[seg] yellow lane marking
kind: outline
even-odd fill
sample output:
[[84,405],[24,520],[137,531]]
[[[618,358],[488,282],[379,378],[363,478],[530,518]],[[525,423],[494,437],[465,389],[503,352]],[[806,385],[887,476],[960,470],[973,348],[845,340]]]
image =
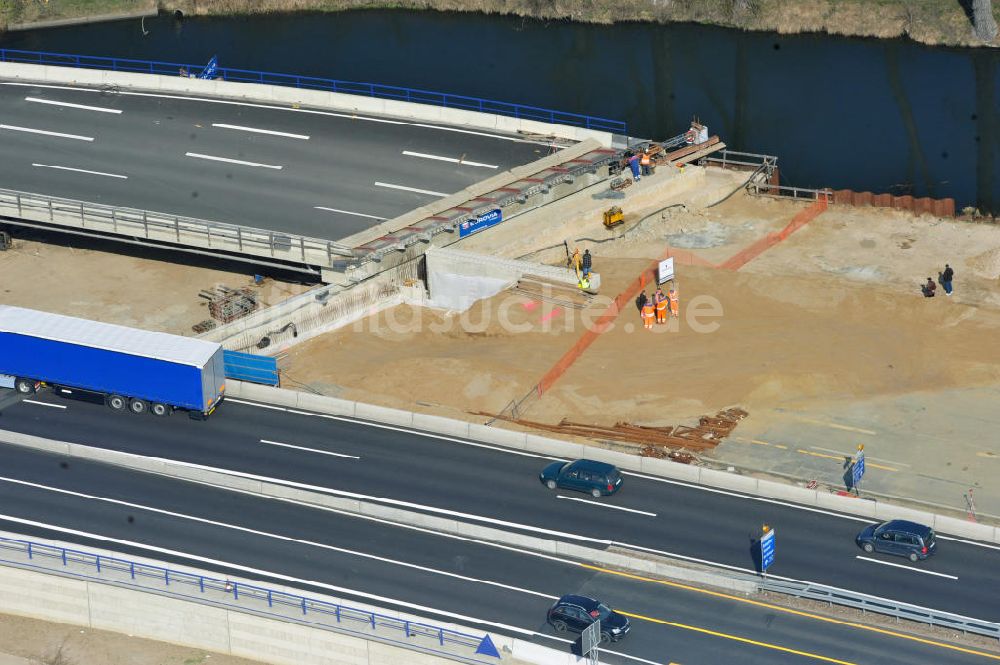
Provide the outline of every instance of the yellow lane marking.
[[733,439],[739,441],[744,442],[748,442],[752,444],[767,446],[772,446],[776,448],[784,450],[787,449],[787,446],[758,439],[747,439],[739,437],[733,437]]
[[804,454],[823,458],[832,459],[840,461],[844,460],[844,456],[836,456],[804,450],[805,449],[797,449],[797,452]]
[[873,436],[877,434],[877,432],[870,430],[848,426],[805,418],[798,418],[799,421],[847,431],[857,432]]
[[677,582],[650,578],[635,574],[612,570],[588,564],[580,563],[580,567],[598,572],[690,591],[704,595],[725,599],[788,614],[816,620],[822,622],[850,627],[899,638],[941,648],[1000,661],[1000,654],[992,654],[906,634],[848,621],[841,620],[795,609],[784,607],[770,603],[737,596],[723,592],[708,590]]
[[[843,462],[846,456],[837,456],[814,452],[802,449],[797,449],[797,452],[807,455],[823,458],[837,460]],[[898,469],[866,461],[866,466],[869,467],[893,472],[898,471]]]
[[857,665],[853,662],[837,659],[805,651],[798,650],[752,639],[711,630],[695,626],[653,618],[616,609],[621,614],[634,618],[710,635],[787,653],[793,654],[839,665]]

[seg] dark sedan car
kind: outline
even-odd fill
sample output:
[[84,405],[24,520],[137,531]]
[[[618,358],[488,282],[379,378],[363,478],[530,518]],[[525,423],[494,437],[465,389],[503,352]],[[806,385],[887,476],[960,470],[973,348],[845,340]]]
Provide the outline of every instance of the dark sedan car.
[[578,595],[564,595],[548,610],[547,621],[557,632],[571,631],[579,634],[595,621],[600,620],[601,643],[615,642],[625,637],[630,629],[629,618],[612,610],[596,599]]
[[558,462],[548,465],[540,474],[540,481],[550,489],[561,488],[586,492],[597,498],[615,493],[621,488],[623,481],[622,475],[617,468],[610,464],[584,459],[569,463],[563,462]]
[[933,529],[921,524],[904,520],[892,520],[881,524],[868,526],[857,536],[857,543],[866,553],[881,552],[906,557],[914,562],[925,559],[934,553],[936,549],[936,541]]

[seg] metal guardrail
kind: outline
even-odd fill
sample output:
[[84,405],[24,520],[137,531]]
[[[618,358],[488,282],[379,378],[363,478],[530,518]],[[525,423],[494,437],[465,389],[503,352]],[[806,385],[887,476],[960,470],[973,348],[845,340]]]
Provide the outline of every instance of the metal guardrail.
[[[298,75],[221,67],[215,70],[215,77],[228,81],[253,83],[319,90],[411,102],[507,116],[546,123],[573,126],[625,135],[627,131],[627,123],[616,120],[482,98],[372,83],[355,82]],[[0,49],[0,61],[165,75],[196,74],[204,69],[205,65],[166,62],[10,49]]]
[[309,626],[376,640],[469,663],[499,663],[499,657],[478,653],[489,635],[475,635],[449,629],[249,584],[218,578],[32,541],[0,537],[0,562],[43,571],[56,571],[60,574],[158,593],[215,606],[223,606],[276,619],[305,623]]
[[36,221],[63,230],[91,235],[106,234],[197,248],[204,254],[205,250],[273,259],[287,263],[330,267],[337,258],[354,256],[349,248],[331,241],[231,224],[150,211],[87,202],[13,190],[0,189],[0,215]]
[[1000,624],[980,620],[863,594],[806,582],[766,579],[759,582],[762,590],[790,595],[806,599],[844,606],[902,619],[990,637],[1000,640]]
[[745,170],[756,170],[766,174],[768,181],[777,167],[777,160],[776,156],[723,149],[716,154],[704,157],[699,160],[699,165],[710,165],[725,168],[735,168]]
[[832,191],[828,189],[822,189],[804,188],[770,184],[754,180],[747,184],[747,191],[753,194],[758,195],[772,196],[797,200],[805,200],[814,201],[826,196],[828,201],[832,201]]

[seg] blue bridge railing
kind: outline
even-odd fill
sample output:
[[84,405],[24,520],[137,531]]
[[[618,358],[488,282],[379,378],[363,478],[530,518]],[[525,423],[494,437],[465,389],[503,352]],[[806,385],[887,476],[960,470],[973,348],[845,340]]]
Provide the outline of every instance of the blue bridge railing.
[[[622,121],[482,98],[372,83],[365,83],[279,73],[240,69],[218,66],[213,77],[229,81],[256,83],[319,90],[412,102],[507,116],[547,123],[567,125],[624,135],[628,132],[626,123]],[[0,61],[165,75],[196,75],[204,69],[205,65],[177,63],[8,49],[0,49]]]
[[94,579],[117,585],[179,597],[188,600],[266,616],[398,645],[419,651],[441,655],[473,665],[492,665],[500,662],[500,654],[488,634],[475,635],[433,625],[241,582],[132,561],[127,559],[18,538],[0,537],[0,563],[87,579]]

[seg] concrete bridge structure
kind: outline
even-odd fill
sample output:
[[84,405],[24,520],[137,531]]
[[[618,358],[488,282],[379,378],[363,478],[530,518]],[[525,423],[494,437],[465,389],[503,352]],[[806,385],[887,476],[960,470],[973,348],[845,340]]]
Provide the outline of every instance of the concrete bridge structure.
[[[313,273],[325,282],[350,286],[420,252],[424,246],[450,244],[464,236],[463,227],[499,209],[502,220],[536,208],[608,177],[607,166],[629,139],[606,129],[620,127],[613,122],[519,106],[511,110],[479,99],[481,108],[438,106],[412,101],[317,89],[308,81],[249,82],[247,74],[230,69],[225,80],[207,80],[170,73],[139,73],[134,61],[78,58],[2,50],[0,57],[0,134],[6,157],[0,164],[0,213],[7,223],[163,247]],[[163,63],[150,63],[149,71],[164,71]],[[573,121],[577,126],[533,119]],[[406,97],[441,103],[412,93]],[[26,62],[61,62],[72,66]]]

